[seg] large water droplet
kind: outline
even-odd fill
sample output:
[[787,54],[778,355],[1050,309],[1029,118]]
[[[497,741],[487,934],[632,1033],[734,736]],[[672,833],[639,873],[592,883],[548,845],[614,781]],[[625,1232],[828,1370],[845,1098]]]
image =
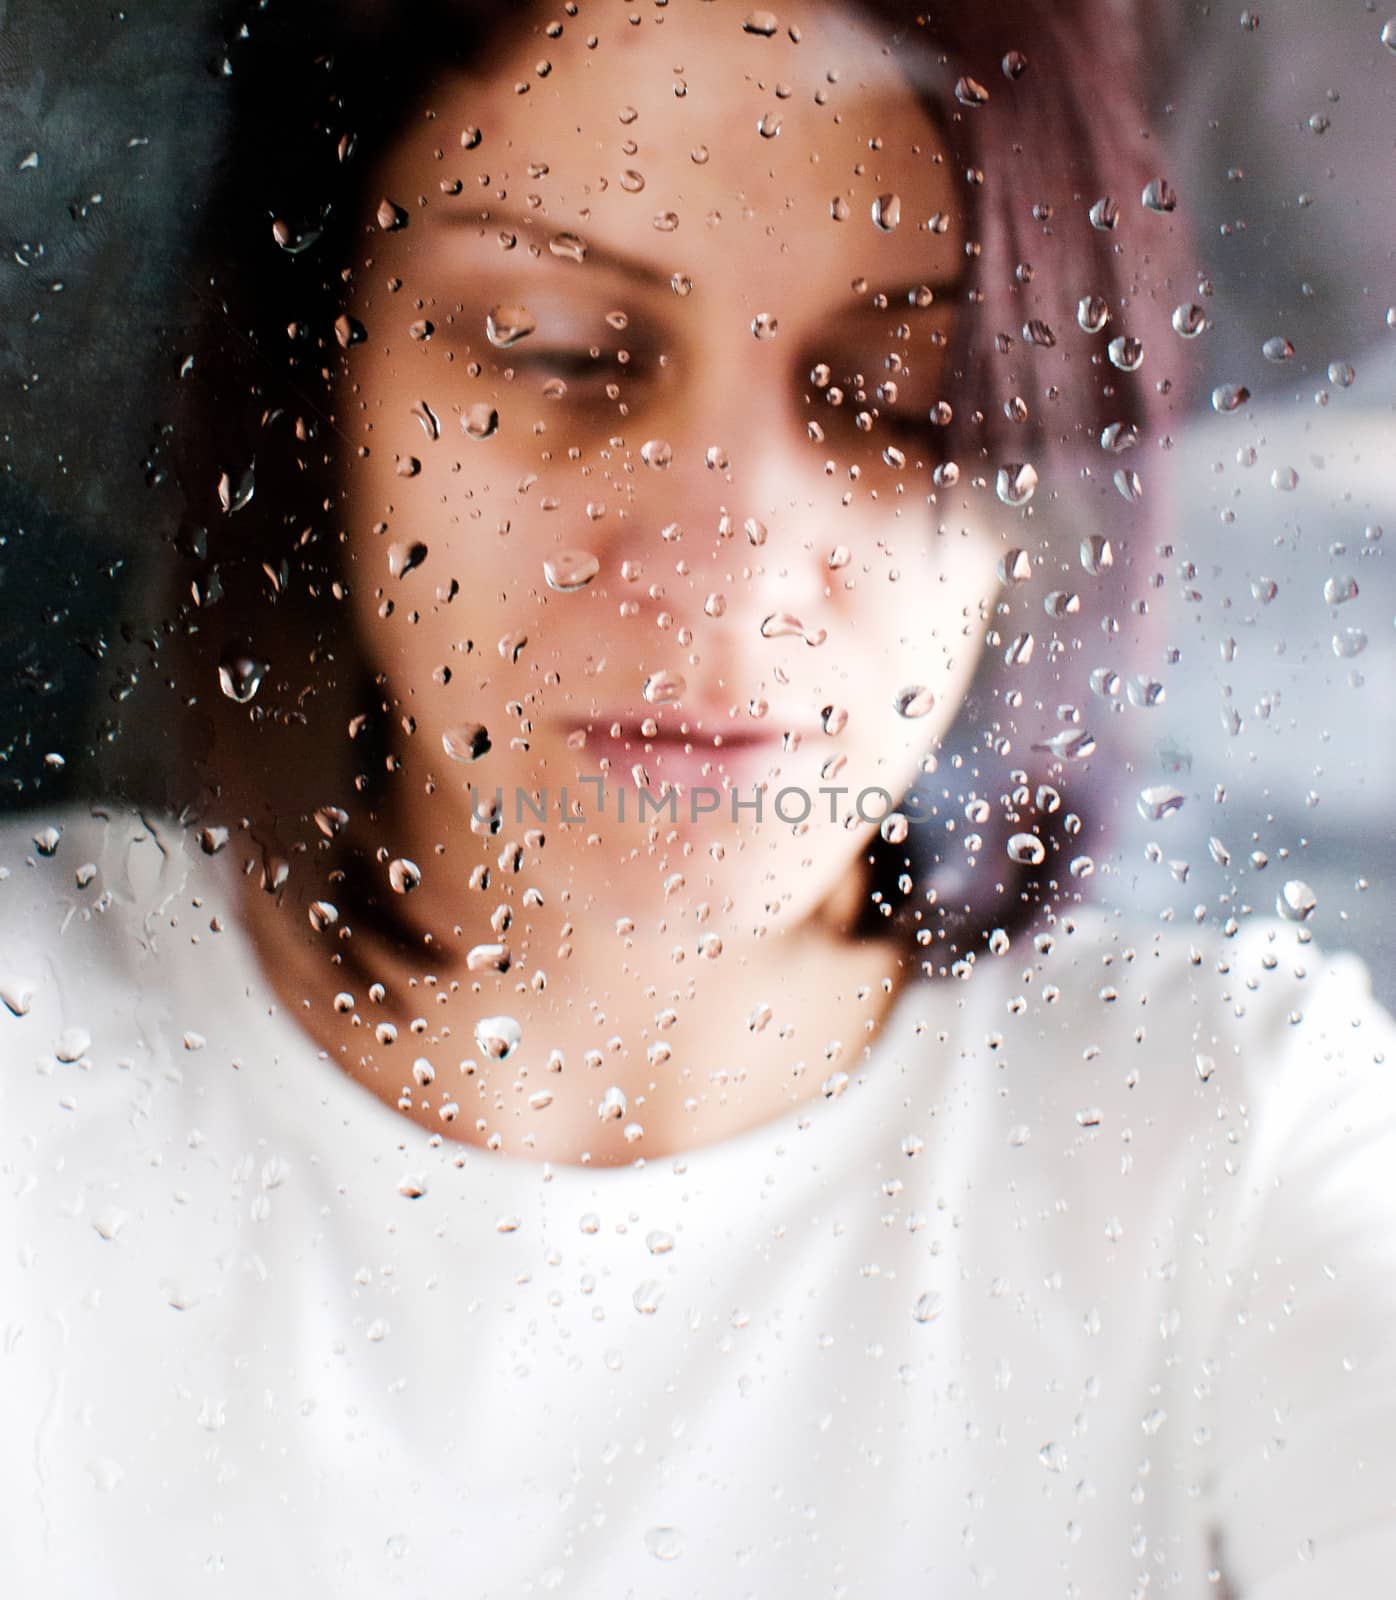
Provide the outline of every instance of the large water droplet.
[[[652,1556],[661,1561],[671,1561],[679,1559],[685,1551],[685,1541],[678,1529],[667,1527],[651,1527],[643,1536],[646,1548]],[[760,32],[765,30],[751,28],[747,31]],[[760,17],[769,13],[758,13]]]
[[1149,181],[1141,194],[1141,203],[1146,209],[1159,213],[1169,213],[1175,210],[1177,205],[1177,196],[1169,183],[1160,176]]
[[394,891],[400,894],[410,893],[420,885],[421,879],[420,869],[415,862],[405,858],[396,858],[389,863],[388,874],[390,885]]
[[649,439],[641,447],[641,459],[646,465],[655,470],[665,470],[671,465],[673,457],[672,447],[667,441],[660,439]]
[[486,330],[490,343],[497,348],[508,349],[534,332],[536,328],[536,319],[526,307],[519,304],[504,303],[495,306],[487,313]]
[[954,90],[955,98],[961,105],[971,108],[978,108],[987,104],[990,98],[988,89],[972,77],[962,75],[956,82]]
[[760,633],[763,638],[801,637],[807,645],[814,646],[822,644],[828,636],[823,628],[810,629],[800,618],[790,613],[776,613],[766,617],[761,624]]
[[1178,789],[1166,785],[1146,787],[1139,795],[1137,804],[1141,816],[1150,821],[1159,821],[1183,807],[1185,797]]
[[779,24],[775,13],[768,10],[757,10],[749,13],[742,24],[745,33],[763,37],[773,37],[778,30]]
[[559,592],[568,593],[579,591],[591,583],[600,570],[600,561],[593,553],[583,550],[561,551],[544,562],[544,574],[549,587]]
[[899,715],[908,719],[915,719],[926,716],[935,707],[935,696],[929,688],[921,685],[911,685],[900,690],[894,698],[894,706]]
[[1110,320],[1110,311],[1107,301],[1099,295],[1091,294],[1083,297],[1078,301],[1077,312],[1078,324],[1083,331],[1094,334],[1102,331]]
[[1042,841],[1037,835],[1020,832],[1012,835],[1007,842],[1007,854],[1015,863],[1032,866],[1039,865],[1045,860],[1046,851]]
[[1325,603],[1331,606],[1338,606],[1349,602],[1358,596],[1359,588],[1356,579],[1350,576],[1328,578],[1323,585],[1323,596]]
[[471,763],[483,757],[491,748],[491,742],[486,728],[482,724],[467,722],[445,731],[442,735],[442,743],[445,753],[453,760],[463,763]]
[[1295,353],[1294,345],[1286,338],[1281,336],[1275,336],[1266,340],[1262,346],[1262,353],[1265,359],[1274,363],[1282,363],[1291,359]]
[[501,1015],[479,1019],[474,1030],[475,1044],[485,1055],[494,1060],[503,1060],[510,1056],[521,1042],[522,1030],[517,1020],[509,1016]]
[[901,199],[896,193],[886,193],[877,196],[872,205],[872,218],[877,227],[886,233],[896,229],[901,219]]
[[670,670],[662,670],[652,675],[645,681],[642,692],[646,703],[663,704],[678,701],[686,691],[686,680],[678,672]]
[[224,695],[238,704],[247,704],[255,698],[268,669],[267,664],[254,655],[246,645],[232,645],[223,653],[218,666],[219,684]]
[[1195,303],[1185,303],[1177,306],[1172,314],[1171,323],[1173,329],[1180,337],[1191,339],[1198,337],[1206,330],[1209,324],[1204,309]]
[[1039,481],[1037,470],[1030,463],[1011,463],[1000,466],[996,479],[996,492],[1001,502],[1012,507],[1024,506],[1032,499]]
[[1301,880],[1291,880],[1284,883],[1277,899],[1277,912],[1287,920],[1299,922],[1308,920],[1317,908],[1317,898],[1312,888]]
[[484,440],[493,436],[498,429],[499,417],[497,410],[487,402],[477,402],[468,406],[461,416],[461,429],[469,437],[476,440]]
[[1238,411],[1250,400],[1250,392],[1244,384],[1225,384],[1217,387],[1212,391],[1211,402],[1213,409],[1219,414],[1229,414]]
[[572,232],[560,232],[549,240],[549,250],[554,257],[579,263],[585,260],[588,248],[584,238]]
[[1106,196],[1093,203],[1089,211],[1089,220],[1094,228],[1104,231],[1114,229],[1118,222],[1119,212],[1118,204],[1113,198]]
[[1108,344],[1108,354],[1110,362],[1119,370],[1127,372],[1135,372],[1141,366],[1144,358],[1144,347],[1142,341],[1135,337],[1121,335],[1115,338]]

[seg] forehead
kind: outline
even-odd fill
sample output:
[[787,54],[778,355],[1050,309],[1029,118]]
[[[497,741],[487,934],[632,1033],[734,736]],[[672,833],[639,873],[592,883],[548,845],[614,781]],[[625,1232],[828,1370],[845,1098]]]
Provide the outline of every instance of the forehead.
[[[535,10],[504,26],[488,66],[443,80],[390,154],[382,176],[410,204],[423,197],[436,216],[504,209],[551,232],[573,229],[668,272],[775,268],[786,283],[795,256],[802,279],[913,278],[926,273],[928,251],[944,265],[955,249],[955,182],[942,128],[886,39],[846,7],[818,4],[783,8],[774,33],[765,32],[765,14],[726,0],[673,0],[664,8],[617,6],[558,22]],[[951,238],[930,227],[935,216],[949,217]]]

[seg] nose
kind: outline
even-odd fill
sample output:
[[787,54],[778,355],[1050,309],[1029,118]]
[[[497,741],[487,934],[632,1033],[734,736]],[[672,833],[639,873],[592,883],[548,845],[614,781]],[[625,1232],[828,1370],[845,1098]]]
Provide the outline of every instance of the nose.
[[808,434],[799,372],[792,370],[793,352],[775,339],[757,339],[745,324],[738,335],[710,340],[677,382],[654,422],[672,453],[667,467],[639,466],[642,491],[637,509],[645,526],[682,530],[673,541],[675,562],[684,565],[698,607],[713,593],[723,596],[725,631],[750,631],[753,637],[789,626],[771,618],[793,617],[806,626],[810,636],[827,625],[828,557],[837,542],[838,492],[824,472],[823,456]]

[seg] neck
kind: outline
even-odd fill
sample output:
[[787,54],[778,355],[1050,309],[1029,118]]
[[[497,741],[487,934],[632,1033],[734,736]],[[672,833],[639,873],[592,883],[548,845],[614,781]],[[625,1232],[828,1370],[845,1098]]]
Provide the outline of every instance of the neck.
[[[246,919],[267,977],[287,1009],[331,1059],[383,1101],[443,1138],[537,1160],[613,1165],[660,1157],[737,1135],[828,1091],[837,1073],[854,1071],[916,965],[894,941],[853,941],[847,936],[862,892],[855,879],[803,927],[739,941],[724,926],[720,946],[705,941],[691,914],[645,928],[575,914],[566,902],[530,910],[506,934],[513,960],[508,972],[469,968],[466,944],[411,959],[358,931],[352,960],[332,961],[333,939],[312,929],[308,912],[288,891],[278,903],[255,887],[247,888]],[[517,1023],[518,1043],[509,1053],[476,1031],[482,1019],[502,1017]],[[500,940],[486,923],[479,942]]]

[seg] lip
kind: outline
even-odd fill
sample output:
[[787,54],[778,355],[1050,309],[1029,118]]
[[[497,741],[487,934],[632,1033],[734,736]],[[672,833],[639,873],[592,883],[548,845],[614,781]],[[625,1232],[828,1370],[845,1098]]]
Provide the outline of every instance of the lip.
[[[735,784],[757,781],[789,766],[798,752],[786,746],[786,733],[798,734],[800,747],[812,736],[806,727],[731,725],[724,712],[716,731],[707,731],[712,725],[707,718],[689,714],[678,719],[689,731],[665,727],[658,716],[652,719],[660,725],[654,735],[643,734],[640,724],[652,717],[637,718],[632,714],[598,717],[581,724],[569,724],[569,733],[586,733],[585,754],[608,761],[610,774],[628,782],[635,767],[643,767],[655,791],[665,780],[690,788],[700,784],[719,788],[724,777]],[[701,721],[708,728],[694,726]]]

